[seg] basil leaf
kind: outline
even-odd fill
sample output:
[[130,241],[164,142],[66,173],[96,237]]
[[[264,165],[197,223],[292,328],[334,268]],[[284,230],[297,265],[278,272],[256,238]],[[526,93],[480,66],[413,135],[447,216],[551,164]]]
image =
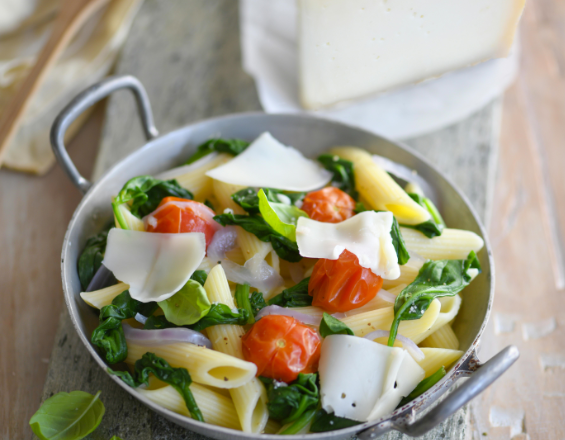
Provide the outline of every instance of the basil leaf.
[[299,373],[298,378],[293,382],[287,386],[280,386],[280,383],[268,378],[258,377],[266,386],[268,398],[268,408],[270,418],[280,421],[284,424],[288,424],[297,420],[308,410],[315,409],[318,405],[320,397],[318,388],[316,384],[317,374],[305,374]]
[[324,339],[326,336],[338,334],[349,335],[354,336],[354,332],[345,324],[336,318],[325,312],[324,311],[322,320],[319,329],[320,334]]
[[143,329],[149,330],[156,329],[176,328],[178,326],[169,322],[164,315],[158,315],[156,316],[152,316],[148,317],[144,325]]
[[254,315],[249,296],[250,291],[250,287],[248,283],[241,285],[239,284],[236,286],[235,295],[234,294],[236,304],[240,309],[244,309],[248,312],[248,316],[247,324],[253,324],[255,321]]
[[444,366],[441,366],[437,371],[427,378],[423,379],[410,394],[402,399],[397,408],[399,408],[405,405],[428,390],[446,375],[446,371]]
[[414,229],[419,231],[429,238],[433,238],[442,234],[443,230],[446,226],[444,221],[439,212],[431,200],[419,194],[413,193],[408,193],[409,196],[416,202],[423,207],[427,209],[431,216],[431,219],[416,225],[401,225],[404,227]]
[[299,253],[298,248],[296,243],[283,236],[277,232],[261,217],[254,215],[240,215],[229,213],[214,216],[214,220],[223,226],[232,225],[240,226],[245,230],[255,235],[260,240],[264,242],[271,242],[273,248],[279,257],[290,262],[299,262],[302,258]]
[[181,187],[176,180],[162,181],[151,176],[145,175],[130,179],[124,186],[112,202],[113,211],[119,224],[122,229],[128,229],[127,224],[118,207],[122,204],[129,203],[131,213],[140,218],[154,211],[157,207],[163,198],[170,196],[186,199],[192,199],[193,196],[191,192]]
[[339,156],[328,154],[323,154],[318,157],[318,161],[321,162],[324,167],[333,174],[332,185],[340,189],[350,195],[353,199],[357,200],[358,196],[358,193],[355,189],[355,179],[353,166],[353,162],[337,157]]
[[294,286],[284,290],[279,294],[272,298],[268,301],[269,305],[276,305],[289,308],[312,306],[313,297],[308,294],[308,286],[310,279],[310,277],[304,279]]
[[78,260],[77,268],[80,282],[83,290],[86,290],[92,279],[100,267],[104,257],[107,241],[107,235],[112,226],[93,236],[88,239],[82,252]]
[[189,279],[185,285],[181,289],[168,299],[158,302],[158,304],[164,312],[166,319],[170,322],[178,326],[194,324],[209,312],[211,306],[206,292],[201,284],[195,280]]
[[204,422],[202,414],[198,407],[190,388],[192,381],[190,374],[185,368],[174,368],[170,366],[166,360],[157,356],[153,353],[147,352],[140,359],[135,362],[134,376],[127,372],[114,371],[108,368],[108,372],[121,378],[128,385],[135,388],[142,384],[149,385],[149,375],[153,374],[160,380],[172,386],[183,398],[192,418],[196,420]]
[[249,312],[244,309],[239,309],[235,312],[230,309],[227,305],[216,303],[217,304],[212,304],[210,310],[207,315],[202,318],[196,323],[188,327],[194,330],[199,331],[211,326],[229,324],[242,326],[247,324],[249,317]]
[[267,307],[267,303],[265,301],[263,294],[260,292],[253,292],[249,300],[250,300],[250,304],[252,312],[254,317],[258,314],[259,311],[265,307]]
[[96,429],[100,423],[105,412],[105,408],[103,404],[99,399],[101,391],[94,395],[81,391],[73,391],[69,393],[63,392],[56,394],[45,401],[38,410],[31,418],[29,422],[31,428],[35,435],[43,440],[49,440],[53,439],[62,440],[78,440],[85,437]]
[[296,241],[296,225],[299,217],[310,218],[305,212],[294,206],[281,203],[270,202],[262,188],[258,194],[260,212],[266,222],[277,232],[288,239],[294,242]]
[[218,138],[214,139],[211,139],[198,146],[195,153],[188,159],[185,165],[188,165],[213,152],[221,152],[231,154],[235,156],[241,153],[249,146],[249,142],[238,139],[225,139]]
[[310,428],[310,432],[324,432],[337,430],[342,429],[361,424],[362,422],[352,420],[347,418],[335,416],[333,413],[329,414],[324,410],[320,408],[317,412]]
[[205,283],[207,279],[207,275],[206,271],[202,270],[196,270],[193,274],[190,279],[196,281],[203,286],[204,286]]
[[466,287],[472,279],[467,272],[470,268],[481,270],[479,262],[474,251],[471,251],[466,260],[429,260],[423,265],[414,281],[399,293],[395,301],[394,308],[395,315],[391,327],[388,345],[393,346],[400,321],[420,319],[435,298],[455,295]]
[[[258,191],[253,188],[245,188],[233,194],[230,198],[250,214],[259,214],[259,202]],[[295,206],[298,201],[303,199],[306,193],[302,192],[289,192],[268,188],[262,188],[269,202],[277,203],[282,203],[282,204]]]

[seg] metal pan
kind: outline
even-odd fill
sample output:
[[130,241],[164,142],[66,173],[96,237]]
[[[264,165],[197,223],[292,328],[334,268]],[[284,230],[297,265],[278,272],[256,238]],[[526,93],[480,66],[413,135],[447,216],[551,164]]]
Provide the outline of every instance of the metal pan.
[[[416,170],[434,189],[445,221],[452,227],[470,230],[480,235],[485,240],[485,246],[478,254],[484,271],[463,293],[463,303],[454,325],[454,330],[458,337],[464,354],[441,381],[421,396],[383,419],[338,431],[295,436],[291,438],[316,440],[346,438],[356,434],[361,439],[374,438],[391,430],[396,430],[412,436],[420,436],[447,418],[485,389],[515,362],[519,355],[517,348],[510,345],[483,365],[477,358],[477,348],[488,319],[494,295],[494,271],[490,245],[484,229],[468,200],[453,184],[422,157],[402,145],[366,131],[339,123],[302,115],[271,115],[260,113],[245,113],[210,119],[188,125],[160,137],[154,125],[148,98],[140,82],[131,75],[107,79],[89,88],[77,96],[61,113],[54,122],[51,133],[51,141],[55,155],[71,180],[84,195],[71,220],[63,243],[62,260],[62,281],[66,303],[73,323],[82,341],[98,364],[106,371],[107,366],[90,341],[90,335],[98,324],[98,315],[78,296],[81,289],[77,271],[77,260],[87,238],[101,229],[113,217],[109,201],[129,178],[144,174],[154,174],[179,165],[193,152],[197,145],[214,136],[232,137],[252,140],[265,131],[269,131],[283,143],[298,148],[307,156],[314,157],[335,145],[355,145]],[[64,132],[80,113],[101,99],[120,89],[129,89],[134,93],[147,142],[144,146],[118,163],[94,184],[82,177],[67,154],[64,144]],[[181,426],[216,439],[239,439],[276,438],[271,435],[253,435],[199,422],[172,412],[153,403],[112,375],[112,380],[154,411]],[[470,378],[423,416],[419,417],[427,407],[436,401],[461,377]]]

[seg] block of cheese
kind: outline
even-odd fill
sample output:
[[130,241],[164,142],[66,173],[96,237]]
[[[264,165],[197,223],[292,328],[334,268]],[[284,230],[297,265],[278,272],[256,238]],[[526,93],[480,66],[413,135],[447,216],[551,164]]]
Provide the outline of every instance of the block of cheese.
[[526,0],[299,0],[299,66],[300,96],[303,106],[308,109],[315,109],[437,77],[447,72],[495,58],[507,56],[515,35],[518,22]]

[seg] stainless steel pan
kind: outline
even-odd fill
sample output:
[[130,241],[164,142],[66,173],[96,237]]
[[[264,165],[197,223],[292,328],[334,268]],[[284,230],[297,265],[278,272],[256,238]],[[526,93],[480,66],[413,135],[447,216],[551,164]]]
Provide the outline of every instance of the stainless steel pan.
[[[442,380],[420,397],[381,420],[333,432],[293,436],[292,439],[340,439],[356,434],[362,439],[374,438],[391,430],[397,430],[412,436],[420,436],[447,418],[485,389],[515,362],[519,355],[517,348],[510,345],[484,364],[477,359],[477,348],[489,316],[494,294],[494,271],[490,245],[484,229],[468,200],[453,184],[422,157],[402,145],[366,131],[339,123],[307,116],[253,113],[238,114],[215,118],[191,124],[160,137],[154,125],[149,100],[139,80],[129,76],[110,78],[91,87],[80,94],[64,109],[54,122],[51,133],[51,142],[57,159],[71,180],[84,195],[71,220],[63,243],[62,260],[62,281],[66,303],[73,323],[81,339],[97,363],[106,371],[107,366],[90,341],[90,335],[98,324],[98,315],[78,296],[81,289],[77,271],[77,259],[88,237],[97,232],[112,218],[110,201],[128,179],[143,174],[154,174],[179,165],[204,141],[215,136],[232,137],[252,140],[265,131],[270,131],[274,137],[301,150],[305,155],[313,157],[336,145],[355,145],[416,170],[434,188],[444,220],[452,227],[470,230],[482,236],[486,246],[478,253],[484,271],[463,293],[463,303],[453,327],[465,353]],[[118,163],[94,184],[82,177],[68,156],[64,144],[64,133],[78,115],[93,104],[115,91],[127,88],[134,93],[147,141],[144,146]],[[113,375],[112,380],[153,410],[175,423],[193,431],[218,439],[235,439],[276,438],[270,435],[252,435],[195,421],[167,410],[141,396]],[[465,377],[470,378],[422,417],[418,417],[459,379]]]

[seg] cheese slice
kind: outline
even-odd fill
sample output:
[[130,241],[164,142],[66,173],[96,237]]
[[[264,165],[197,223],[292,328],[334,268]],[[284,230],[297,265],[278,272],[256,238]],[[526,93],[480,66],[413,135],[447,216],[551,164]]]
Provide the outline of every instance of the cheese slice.
[[161,301],[166,300],[183,287],[200,264],[204,258],[206,249],[205,237],[203,233],[189,233],[167,234],[125,230],[114,228],[108,234],[107,245],[103,263],[111,271],[118,280],[128,284],[131,297],[141,302]]
[[507,56],[515,35],[518,22],[526,0],[299,0],[299,73],[301,100],[305,108],[314,109],[436,77],[447,72],[494,58]]
[[389,212],[383,212],[365,211],[339,223],[325,223],[302,217],[298,219],[296,231],[297,245],[301,256],[311,258],[323,258],[333,260],[337,260],[345,248],[357,256],[361,266],[367,268],[384,279],[390,280],[397,279],[400,275],[400,269],[395,249],[392,242],[391,231],[394,216]]
[[269,133],[265,132],[261,135],[243,152],[227,163],[223,165],[206,172],[207,176],[225,183],[250,187],[266,187],[292,191],[311,191],[325,186],[331,179],[332,175],[318,163],[304,157],[298,150],[284,145],[278,141]]

